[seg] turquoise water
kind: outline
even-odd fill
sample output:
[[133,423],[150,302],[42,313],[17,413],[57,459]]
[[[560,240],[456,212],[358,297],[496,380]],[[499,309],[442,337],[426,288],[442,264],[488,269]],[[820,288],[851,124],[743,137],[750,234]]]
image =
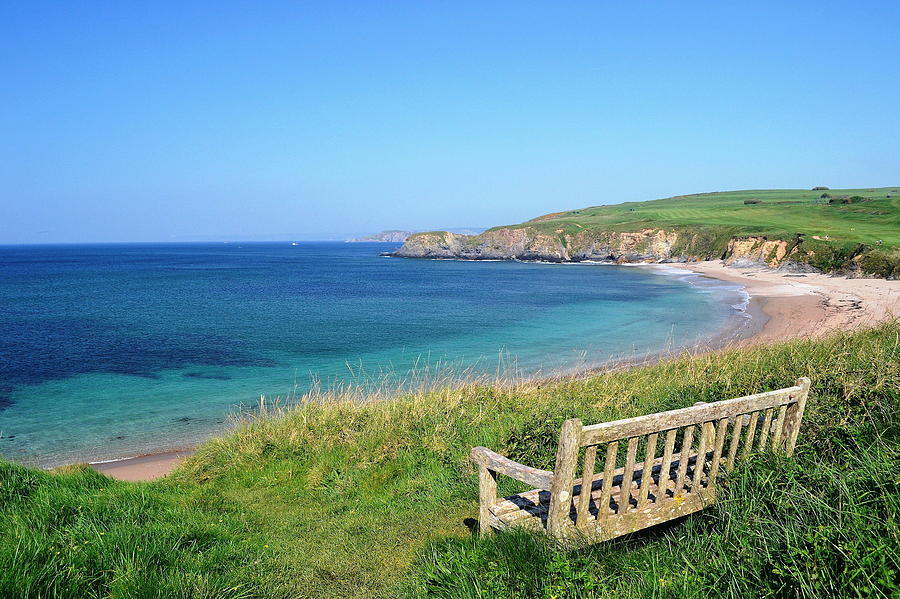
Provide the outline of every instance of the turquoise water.
[[693,343],[736,325],[743,296],[736,286],[656,268],[502,262],[425,261],[380,257],[396,245],[327,243],[185,244],[0,247],[0,454],[17,461],[45,466],[126,456],[182,446],[222,430],[240,406],[256,405],[260,396],[297,398],[315,379],[325,382],[408,379],[410,371],[496,373],[524,375],[547,374]]

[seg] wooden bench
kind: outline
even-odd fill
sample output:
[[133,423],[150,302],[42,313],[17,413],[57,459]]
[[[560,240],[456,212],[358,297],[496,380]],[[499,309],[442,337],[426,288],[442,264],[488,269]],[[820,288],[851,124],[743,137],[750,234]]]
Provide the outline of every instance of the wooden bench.
[[[553,472],[524,466],[481,446],[471,451],[471,459],[479,466],[480,496],[480,529],[483,534],[513,526],[546,531],[558,539],[592,543],[607,540],[698,511],[714,501],[718,477],[753,451],[772,450],[793,454],[810,386],[809,378],[799,378],[795,386],[750,396],[709,403],[700,402],[691,407],[584,427],[580,419],[570,419],[563,423]],[[496,474],[502,474],[536,487],[529,491],[502,498],[497,497]],[[605,449],[599,474],[595,474],[598,446]],[[578,459],[582,457],[582,478],[575,478]],[[620,456],[620,443],[625,442],[624,461]],[[587,490],[582,480],[592,481]],[[657,453],[661,441],[662,455]]]

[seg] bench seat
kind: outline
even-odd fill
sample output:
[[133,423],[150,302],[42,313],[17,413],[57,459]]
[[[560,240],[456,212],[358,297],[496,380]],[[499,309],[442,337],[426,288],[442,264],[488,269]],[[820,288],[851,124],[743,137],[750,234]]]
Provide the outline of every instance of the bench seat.
[[[619,513],[624,467],[613,471],[613,485],[606,511],[606,519],[602,526],[597,524],[603,485],[603,473],[598,474],[593,477],[588,518],[577,526],[604,541],[630,532],[629,521],[638,518],[646,520],[651,513],[658,515],[661,522],[702,509],[712,498],[712,490],[702,483],[698,494],[690,487],[698,454],[694,451],[688,464],[686,486],[676,501],[672,491],[680,460],[672,460],[664,496],[660,492],[659,481],[662,457],[655,459],[652,471],[652,479],[646,503],[639,509],[637,503],[638,488],[643,478],[643,464],[636,468],[633,477],[629,512]],[[491,527],[500,530],[514,526],[535,530],[546,529],[550,502],[550,492],[540,489],[533,489],[528,491],[504,497],[489,507]],[[575,506],[582,492],[582,479],[575,479],[573,505],[570,511],[571,526],[576,527],[577,517]],[[707,460],[712,460],[712,452],[707,452]]]

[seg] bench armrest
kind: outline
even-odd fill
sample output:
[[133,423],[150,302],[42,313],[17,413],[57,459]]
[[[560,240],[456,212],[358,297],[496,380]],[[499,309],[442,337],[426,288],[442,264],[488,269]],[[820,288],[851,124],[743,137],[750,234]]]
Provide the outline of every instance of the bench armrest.
[[496,472],[531,485],[542,490],[550,491],[553,478],[553,472],[529,467],[511,460],[485,447],[474,447],[470,454],[470,459],[477,464],[491,471]]

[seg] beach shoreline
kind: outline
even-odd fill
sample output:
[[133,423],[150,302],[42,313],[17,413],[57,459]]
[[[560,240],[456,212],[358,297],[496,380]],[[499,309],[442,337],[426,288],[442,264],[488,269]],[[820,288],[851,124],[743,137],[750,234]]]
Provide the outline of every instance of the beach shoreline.
[[767,318],[760,329],[733,343],[734,347],[746,347],[799,338],[817,338],[839,331],[847,331],[874,326],[893,317],[900,317],[900,281],[871,278],[849,278],[817,273],[786,272],[757,265],[744,267],[729,266],[718,260],[713,261],[673,264],[669,265],[712,278],[741,285]]
[[[743,322],[737,321],[729,328],[690,347],[641,357],[614,361],[601,367],[592,367],[561,376],[587,376],[601,372],[645,365],[685,351],[694,352],[714,351],[728,347],[746,347],[798,338],[816,338],[841,330],[850,330],[873,326],[891,317],[900,316],[900,281],[837,277],[819,273],[795,273],[776,270],[757,265],[745,267],[728,266],[718,261],[664,264],[668,268],[689,271],[709,278],[740,285],[750,298],[745,311],[750,317]],[[131,481],[149,481],[165,476],[195,450],[184,448],[114,460],[91,463],[91,467],[113,478]]]

